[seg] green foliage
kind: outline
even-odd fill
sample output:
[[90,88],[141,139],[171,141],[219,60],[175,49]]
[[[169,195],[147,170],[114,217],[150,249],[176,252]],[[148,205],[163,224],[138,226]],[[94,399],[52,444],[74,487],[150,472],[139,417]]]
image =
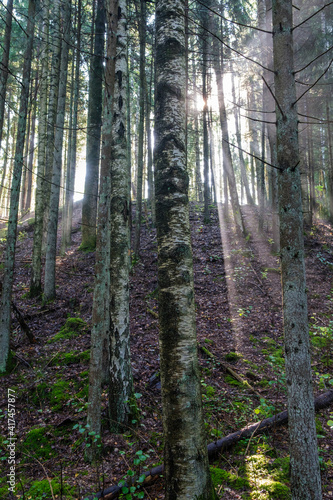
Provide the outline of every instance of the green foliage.
[[52,343],[64,339],[70,339],[79,335],[83,333],[87,325],[85,321],[80,318],[75,317],[73,318],[68,318],[64,326],[60,330],[58,334],[57,334],[48,341],[48,343]]
[[[46,479],[39,481],[34,481],[31,486],[29,490],[25,494],[28,499],[39,500],[47,500],[52,498],[51,490],[49,481]],[[66,500],[68,500],[76,498],[75,493],[75,488],[67,485],[63,483],[61,492],[61,485],[56,479],[52,479],[51,482],[53,493],[53,495],[57,497],[61,494],[66,496]]]
[[[31,429],[27,434],[23,444],[24,449],[28,451],[29,454],[38,457],[39,461],[41,459],[46,460],[52,457],[56,456],[56,451],[53,449],[51,447],[50,437],[48,435],[50,431],[50,425],[45,427],[39,427]],[[27,461],[32,460],[28,457],[23,460]]]
[[[121,493],[119,497],[121,499],[127,500],[131,500],[134,498],[142,499],[146,497],[143,491],[141,491],[141,486],[143,485],[145,478],[145,474],[140,474],[141,467],[146,468],[144,465],[145,461],[149,458],[149,454],[145,453],[141,450],[138,450],[135,455],[133,462],[134,467],[137,471],[138,477],[135,476],[135,470],[129,469],[123,478],[118,484],[121,488]],[[125,452],[120,452],[121,456],[125,454]]]
[[254,411],[254,413],[261,416],[261,418],[267,418],[272,417],[275,413],[275,407],[271,403],[267,402],[265,398],[260,398],[260,404]]
[[231,352],[225,355],[225,360],[229,362],[234,362],[243,357],[241,356],[243,355],[231,351]]
[[212,466],[211,465],[210,470],[211,476],[214,487],[217,488],[224,485],[228,485],[237,490],[245,489],[250,487],[250,483],[246,478],[242,478],[225,470]]
[[69,383],[65,381],[61,380],[58,380],[52,387],[52,389],[49,395],[49,399],[52,406],[54,410],[58,410],[61,409],[68,398],[69,387]]
[[66,353],[62,353],[58,356],[52,360],[52,365],[56,365],[57,364],[65,366],[73,364],[85,363],[89,362],[90,356],[90,350],[79,352],[81,351],[76,351],[78,350]]

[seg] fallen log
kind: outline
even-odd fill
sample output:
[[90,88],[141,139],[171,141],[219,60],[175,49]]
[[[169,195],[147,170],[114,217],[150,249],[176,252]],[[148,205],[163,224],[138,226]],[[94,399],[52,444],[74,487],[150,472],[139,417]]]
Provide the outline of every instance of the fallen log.
[[28,339],[31,344],[36,343],[36,340],[34,336],[20,311],[13,301],[12,302],[12,306],[13,310],[22,329],[26,334],[28,338]]
[[[253,435],[260,434],[272,428],[286,424],[288,420],[288,411],[285,410],[274,416],[253,424],[251,424],[223,438],[211,443],[207,447],[209,460],[212,461],[218,456],[218,454],[228,449],[237,443],[239,440],[249,438]],[[102,498],[105,500],[112,500],[118,497],[123,487],[116,485],[103,490],[92,496],[84,496],[85,499],[93,500]],[[333,389],[316,398],[314,403],[316,412],[329,406],[333,401]],[[143,486],[151,482],[153,478],[162,474],[164,470],[164,464],[157,466],[144,473],[146,477]],[[135,483],[135,477],[131,480]],[[126,484],[127,488],[130,485]]]

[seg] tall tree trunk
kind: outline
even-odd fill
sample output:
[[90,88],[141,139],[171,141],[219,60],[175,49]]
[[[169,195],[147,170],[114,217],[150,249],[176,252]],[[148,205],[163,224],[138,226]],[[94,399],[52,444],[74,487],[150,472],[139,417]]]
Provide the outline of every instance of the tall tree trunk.
[[[239,150],[239,162],[240,166],[241,176],[245,190],[247,203],[250,205],[253,205],[253,200],[250,191],[249,184],[246,172],[246,169],[244,157],[242,149],[241,134],[241,129],[239,115],[239,111],[235,104],[234,109],[234,114],[236,131],[236,135],[237,143]],[[236,95],[235,88],[234,73],[232,73],[232,90],[233,100],[236,104]]]
[[19,203],[20,185],[21,179],[25,136],[30,82],[31,65],[33,48],[34,32],[35,10],[36,5],[34,0],[29,0],[28,15],[28,22],[26,31],[27,37],[27,44],[24,56],[24,62],[22,78],[22,88],[21,92],[15,152],[13,176],[11,185],[10,208],[5,256],[5,263],[0,312],[0,374],[6,371],[9,355],[10,326],[11,314],[11,302],[15,257],[16,234]]
[[38,74],[37,72],[36,77],[34,96],[34,100],[32,114],[31,123],[30,140],[27,161],[27,180],[26,195],[24,203],[24,211],[30,211],[31,207],[33,172],[34,151],[35,145],[36,120],[37,104],[37,91],[39,83]]
[[[60,72],[62,45],[60,36],[59,35],[61,31],[60,26],[60,19],[61,15],[60,6],[60,0],[54,0],[53,4],[48,4],[54,17],[53,22],[49,24],[50,33],[49,33],[51,41],[50,46],[52,49],[52,56],[49,87],[48,104],[47,131],[47,137],[46,156],[44,177],[46,181],[42,183],[43,189],[43,226],[44,246],[43,251],[45,251],[47,232],[47,228],[49,217],[50,199],[52,182],[56,124],[58,99],[60,79]],[[46,51],[49,52],[49,47]]]
[[128,184],[129,174],[127,158],[126,135],[126,91],[127,69],[126,55],[127,31],[126,0],[118,0],[118,6],[117,13],[118,17],[117,40],[115,67],[115,76],[112,133],[111,170],[111,246],[110,255],[111,259],[110,274],[111,295],[110,300],[110,360],[109,371],[110,375],[109,392],[109,406],[110,426],[112,431],[117,432],[127,426],[132,412],[130,404],[133,396],[133,389],[130,352],[129,319],[129,261],[130,241],[129,212],[129,199]]
[[92,250],[96,247],[96,226],[99,171],[100,145],[102,118],[102,94],[103,72],[104,39],[105,29],[105,9],[104,0],[98,0],[95,27],[94,54],[91,61],[91,66],[89,74],[89,92],[88,115],[88,130],[86,150],[86,172],[83,205],[82,206],[82,238],[81,249]]
[[[90,429],[100,436],[101,432],[101,386],[104,381],[101,369],[105,352],[109,357],[110,347],[110,315],[109,311],[110,305],[110,230],[111,170],[110,166],[112,149],[112,127],[113,101],[115,78],[115,62],[118,20],[118,0],[107,0],[106,7],[107,35],[107,55],[105,71],[105,85],[104,116],[102,128],[102,137],[100,187],[98,207],[96,251],[95,280],[92,315],[91,346],[89,372],[89,388],[87,418]],[[97,450],[93,448],[87,450],[88,458],[92,459]],[[105,361],[109,366],[109,358]]]
[[333,222],[333,151],[332,136],[330,118],[330,113],[329,100],[327,99],[326,107],[327,129],[327,138],[329,153],[329,160],[328,179],[329,187],[328,191],[329,201],[329,217],[331,222]]
[[322,498],[315,423],[309,340],[307,305],[304,258],[303,226],[297,122],[298,124],[293,56],[292,11],[292,0],[273,0],[272,6],[273,20],[273,41],[275,96],[280,106],[276,106],[277,120],[277,156],[279,195],[281,272],[282,280],[286,376],[288,404],[292,500],[318,500]]
[[44,0],[41,5],[42,11],[42,18],[41,29],[42,33],[41,48],[41,69],[40,96],[38,120],[38,161],[36,183],[35,214],[34,234],[31,273],[30,288],[29,293],[30,297],[40,296],[42,289],[41,277],[42,263],[42,248],[45,192],[44,179],[46,168],[47,120],[47,102],[48,86],[47,82],[48,70],[48,46],[49,24],[48,13],[49,15],[49,0]]
[[204,178],[204,223],[207,224],[210,222],[210,216],[209,207],[210,199],[209,176],[209,155],[208,132],[208,106],[207,102],[208,98],[208,93],[207,89],[208,83],[208,63],[209,37],[208,31],[209,21],[209,11],[204,7],[202,17],[203,30],[202,35],[203,40],[202,43],[202,55],[203,59],[202,74],[202,96],[204,105],[203,106],[203,156]]
[[80,79],[81,29],[81,0],[78,0],[77,13],[76,47],[75,71],[73,89],[72,125],[69,131],[71,135],[71,148],[68,149],[69,161],[69,166],[66,181],[65,204],[63,212],[62,233],[62,252],[71,244],[71,235],[73,211],[73,205],[75,181],[76,164],[77,144],[78,105],[79,101]]
[[145,97],[145,57],[146,35],[146,0],[140,0],[140,21],[139,25],[140,45],[140,78],[139,101],[139,122],[138,139],[137,184],[136,215],[135,228],[134,254],[139,255],[140,247],[141,222],[142,208],[143,175],[144,156],[143,154],[144,138],[144,127]]
[[185,0],[158,0],[156,7],[156,68],[157,76],[155,125],[156,137],[155,159],[156,163],[156,205],[158,249],[159,312],[163,421],[165,440],[165,458],[166,500],[176,499],[181,500],[198,498],[205,499],[214,499],[215,495],[211,484],[203,425],[199,367],[197,356],[193,280],[193,270],[188,209],[188,174],[186,170],[185,129],[185,38],[184,20]]
[[7,9],[5,25],[6,24],[3,42],[3,54],[0,69],[0,145],[1,147],[2,136],[4,121],[4,112],[5,108],[6,92],[8,73],[9,73],[8,69],[10,50],[11,33],[12,25],[12,20],[13,0],[7,0],[6,11]]
[[0,184],[0,204],[2,215],[3,213],[3,203],[4,196],[3,196],[5,189],[5,182],[7,173],[8,157],[10,133],[11,123],[10,111],[10,107],[8,105],[7,118],[7,125],[6,144],[5,146],[3,159],[2,174]]
[[64,25],[61,55],[60,78],[57,109],[56,126],[54,145],[53,161],[52,180],[49,209],[49,216],[47,228],[47,241],[45,265],[44,292],[44,300],[49,301],[55,299],[55,281],[56,259],[59,200],[61,176],[62,160],[62,153],[64,130],[66,95],[67,76],[68,70],[68,61],[70,38],[70,25],[71,7],[69,2],[64,5],[63,19]]
[[229,143],[229,136],[226,110],[224,97],[223,78],[219,56],[223,57],[222,53],[223,49],[220,50],[215,39],[214,42],[214,68],[217,82],[220,120],[222,135],[223,161],[223,165],[226,171],[234,219],[236,225],[236,229],[242,233],[245,233],[238,196],[235,176],[232,162],[232,158]]
[[197,93],[196,67],[195,64],[195,58],[193,58],[192,66],[193,78],[193,97],[195,105],[194,108],[194,130],[195,138],[194,136],[195,146],[195,180],[196,186],[197,198],[200,203],[203,201],[202,185],[200,163],[200,154],[199,131],[199,122],[198,115],[199,113],[196,108],[198,91]]

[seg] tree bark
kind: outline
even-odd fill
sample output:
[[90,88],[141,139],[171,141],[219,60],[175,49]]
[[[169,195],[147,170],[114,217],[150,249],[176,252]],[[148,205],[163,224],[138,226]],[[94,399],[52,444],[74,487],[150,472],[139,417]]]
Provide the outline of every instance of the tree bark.
[[159,315],[163,422],[165,438],[165,453],[166,499],[184,500],[189,498],[214,499],[215,494],[211,485],[203,424],[200,382],[196,343],[192,253],[191,248],[188,206],[188,175],[186,169],[185,126],[185,29],[184,22],[185,0],[158,0],[156,7],[156,69],[157,77],[155,127],[156,137],[155,161],[156,167],[156,206],[158,250]]
[[286,375],[288,398],[290,455],[292,496],[294,500],[318,500],[322,498],[315,423],[310,353],[305,274],[302,207],[298,141],[296,95],[293,58],[292,0],[273,0],[272,6],[273,20],[273,42],[275,97],[280,106],[276,106],[277,120],[277,165],[280,169],[278,173],[280,225],[280,245],[284,327]]
[[2,136],[4,121],[4,115],[6,95],[6,91],[8,75],[8,69],[10,50],[11,33],[12,25],[12,20],[13,0],[7,0],[6,11],[7,9],[5,25],[6,24],[3,42],[3,53],[0,70],[0,145],[1,147]]
[[146,0],[140,0],[140,22],[139,26],[140,44],[140,78],[139,101],[139,119],[138,142],[138,155],[137,178],[137,190],[136,209],[135,232],[134,251],[135,255],[139,255],[140,247],[141,222],[142,210],[143,173],[144,157],[143,153],[144,145],[144,125],[145,103],[145,58],[146,36]]
[[57,109],[56,126],[54,145],[53,162],[51,191],[49,209],[49,216],[47,228],[47,241],[45,267],[44,301],[54,300],[56,294],[55,289],[55,281],[56,259],[59,200],[61,176],[62,160],[62,153],[64,130],[66,95],[67,76],[68,70],[68,61],[70,37],[71,11],[70,3],[64,5],[64,28],[61,55],[60,80]]
[[[105,362],[102,357],[107,354],[106,364],[109,365],[110,319],[110,228],[111,170],[110,166],[112,149],[112,123],[115,74],[115,61],[118,19],[117,14],[118,0],[108,0],[106,6],[107,36],[107,55],[105,71],[105,83],[104,116],[102,130],[102,137],[100,187],[98,206],[96,253],[95,280],[92,315],[91,346],[89,372],[89,387],[87,419],[90,429],[100,436],[101,432],[101,386],[104,381],[101,367]],[[93,447],[87,451],[87,458],[92,459],[97,450]]]
[[13,174],[10,193],[10,208],[5,256],[5,264],[1,302],[0,319],[0,374],[6,371],[9,354],[10,328],[11,316],[11,299],[15,260],[15,249],[19,202],[20,186],[22,172],[24,145],[26,126],[29,92],[32,54],[33,49],[34,31],[35,9],[36,7],[35,0],[29,0],[28,15],[28,22],[26,31],[27,35],[27,44],[24,56],[24,62],[22,78],[22,88],[20,98],[20,102],[16,141]]
[[102,96],[103,70],[104,39],[105,27],[105,9],[104,0],[98,0],[95,28],[94,54],[92,58],[89,76],[89,92],[88,115],[88,130],[86,150],[86,173],[83,204],[82,207],[82,238],[81,249],[92,250],[96,247],[96,227],[99,175],[100,145],[102,118]]
[[41,48],[41,68],[40,97],[38,119],[38,160],[36,184],[35,213],[35,219],[32,260],[30,286],[29,297],[35,297],[41,295],[42,291],[41,275],[42,265],[42,251],[43,229],[45,192],[44,179],[46,168],[47,120],[47,93],[48,87],[47,83],[48,67],[48,45],[49,23],[48,15],[49,5],[49,0],[45,0],[41,5],[42,11],[42,18],[41,29],[42,33]]
[[129,311],[129,272],[130,260],[129,193],[128,186],[129,174],[127,157],[126,134],[126,96],[127,64],[126,57],[127,31],[126,0],[118,0],[117,14],[118,18],[116,57],[115,62],[115,72],[114,97],[112,127],[111,176],[111,246],[110,255],[111,259],[110,272],[110,340],[109,344],[110,352],[110,360],[109,371],[110,375],[109,392],[109,405],[110,427],[113,432],[120,432],[129,422],[129,418],[133,412],[131,408],[133,388],[130,352]]

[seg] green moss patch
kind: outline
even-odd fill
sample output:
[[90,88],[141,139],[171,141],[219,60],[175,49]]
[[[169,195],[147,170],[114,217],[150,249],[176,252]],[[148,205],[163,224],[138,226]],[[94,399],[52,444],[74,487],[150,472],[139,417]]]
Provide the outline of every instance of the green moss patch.
[[[40,427],[31,429],[27,434],[25,439],[23,443],[23,447],[30,455],[38,457],[39,461],[41,459],[46,460],[56,455],[56,451],[51,448],[51,442],[49,434],[50,432],[50,425],[45,427]],[[29,457],[25,457],[24,460],[30,461],[32,459]]]
[[239,354],[235,352],[231,352],[225,355],[225,360],[229,362],[234,362],[238,361],[238,359],[242,358],[242,355]]
[[48,343],[52,343],[64,339],[70,339],[78,336],[83,333],[87,325],[85,321],[80,318],[68,318],[65,324],[56,335],[49,340]]
[[243,478],[219,468],[215,467],[210,467],[210,471],[212,479],[213,484],[215,488],[218,488],[219,486],[228,485],[237,490],[245,489],[250,487],[249,481],[245,478]]
[[[49,481],[46,479],[39,481],[34,481],[26,494],[27,499],[41,500],[48,499],[52,498],[52,495]],[[67,485],[63,483],[61,492],[61,485],[56,479],[52,479],[51,482],[53,494],[56,497],[60,495],[60,494],[65,495],[66,500],[74,499],[75,492],[75,488]]]
[[64,404],[68,399],[69,389],[69,383],[65,381],[59,380],[59,381],[55,383],[52,387],[52,389],[49,395],[49,399],[52,406],[54,410],[58,410],[61,409]]
[[85,363],[89,362],[90,356],[90,350],[80,352],[80,351],[76,350],[74,351],[68,352],[59,354],[59,355],[52,360],[52,364],[50,365],[58,365],[67,366],[73,364]]

